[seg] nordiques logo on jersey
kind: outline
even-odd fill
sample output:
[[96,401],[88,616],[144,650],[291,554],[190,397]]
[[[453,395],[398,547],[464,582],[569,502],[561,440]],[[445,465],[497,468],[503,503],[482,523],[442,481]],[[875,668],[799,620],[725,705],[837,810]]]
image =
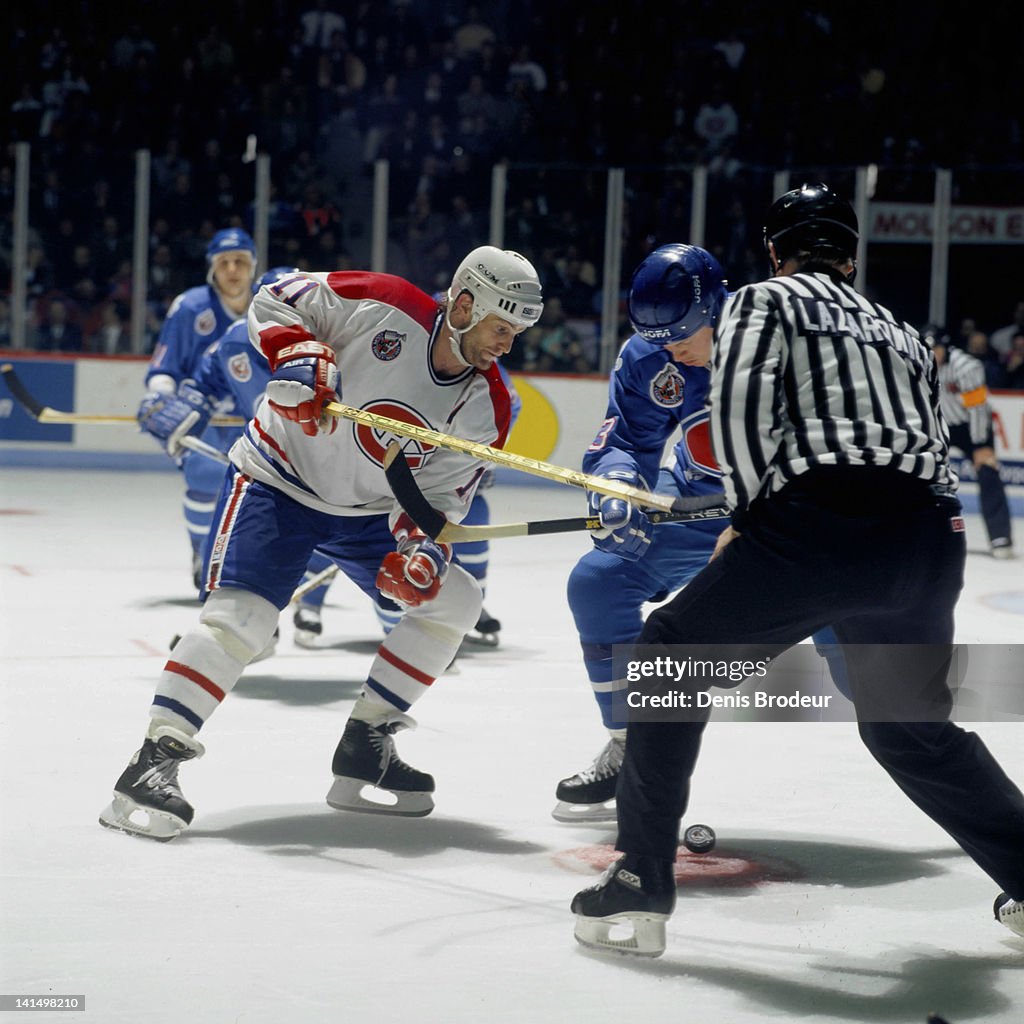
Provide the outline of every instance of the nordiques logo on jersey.
[[683,404],[684,398],[684,379],[678,370],[672,365],[666,365],[651,382],[650,393],[652,400],[663,407],[674,408]]
[[230,375],[241,383],[245,383],[251,380],[252,376],[252,366],[248,354],[243,352],[230,357],[227,364]]
[[196,316],[194,322],[194,327],[195,333],[201,336],[208,336],[213,333],[216,328],[216,317],[213,309],[205,309]]
[[383,361],[390,361],[396,358],[399,354],[406,335],[392,330],[386,330],[379,332],[371,341],[371,351],[376,358]]
[[[392,440],[398,440],[401,444],[409,466],[414,470],[423,466],[436,446],[410,439],[396,437],[389,431],[359,423],[353,423],[353,434],[357,447],[372,462],[382,467],[385,453]],[[363,411],[397,420],[411,425],[428,429],[435,429],[417,410],[394,400],[376,400],[362,407]]]

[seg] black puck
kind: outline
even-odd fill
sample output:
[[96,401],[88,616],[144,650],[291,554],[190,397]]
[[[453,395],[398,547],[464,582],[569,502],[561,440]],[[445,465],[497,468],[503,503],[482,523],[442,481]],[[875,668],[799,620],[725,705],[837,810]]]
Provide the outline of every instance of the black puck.
[[688,827],[684,832],[683,843],[687,850],[693,853],[700,854],[710,852],[716,846],[716,835],[713,829],[709,826],[701,824],[695,824]]

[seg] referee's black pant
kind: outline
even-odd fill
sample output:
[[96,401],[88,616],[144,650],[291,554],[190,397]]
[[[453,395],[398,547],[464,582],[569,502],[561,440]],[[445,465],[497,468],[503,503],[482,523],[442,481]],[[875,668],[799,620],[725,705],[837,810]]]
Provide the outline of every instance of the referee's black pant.
[[[753,506],[743,532],[672,601],[650,614],[639,640],[644,658],[656,654],[663,645],[737,645],[775,654],[832,623],[843,646],[862,740],[910,800],[944,828],[997,884],[1015,898],[1024,899],[1024,797],[977,737],[947,720],[952,701],[943,672],[928,681],[907,677],[914,669],[902,645],[947,645],[952,654],[953,612],[963,581],[965,538],[957,499],[934,495],[928,486],[903,473],[869,468],[838,468],[805,473],[770,499]],[[631,722],[628,727],[625,760],[618,780],[618,850],[673,861],[705,723],[698,721]],[[900,721],[873,709],[894,707],[894,695],[916,693],[924,684],[941,709],[916,721]],[[693,646],[686,654],[700,657]]]

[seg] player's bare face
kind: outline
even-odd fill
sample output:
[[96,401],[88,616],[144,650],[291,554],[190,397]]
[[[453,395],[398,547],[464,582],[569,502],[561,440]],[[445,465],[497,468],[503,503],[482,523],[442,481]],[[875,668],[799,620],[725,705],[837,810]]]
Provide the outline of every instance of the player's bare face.
[[218,291],[227,299],[237,301],[250,289],[254,273],[254,263],[250,254],[243,251],[235,251],[218,254],[213,260],[213,278]]
[[486,370],[499,358],[509,352],[516,338],[525,328],[501,319],[494,314],[488,314],[483,320],[462,336],[461,349],[464,359],[477,369]]
[[681,341],[671,343],[665,346],[674,361],[690,366],[705,366],[711,362],[712,353],[713,331],[712,327],[704,327],[699,329],[691,336]]

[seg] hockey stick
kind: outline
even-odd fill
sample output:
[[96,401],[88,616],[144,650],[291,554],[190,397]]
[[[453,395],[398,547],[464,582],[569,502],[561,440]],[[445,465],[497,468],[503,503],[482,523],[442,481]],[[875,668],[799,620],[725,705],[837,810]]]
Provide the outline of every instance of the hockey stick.
[[338,565],[331,565],[315,575],[297,587],[290,600],[290,604],[298,602],[309,593],[332,580],[339,570]]
[[642,507],[658,509],[667,512],[692,510],[686,505],[688,500],[658,494],[618,481],[585,473],[505,451],[465,439],[331,401],[324,406],[324,412],[330,415],[348,419],[379,431],[414,440],[433,447],[440,447],[466,454],[478,459],[558,482],[614,497],[620,497]]
[[[601,523],[598,517],[585,517],[474,526],[463,526],[449,521],[442,512],[432,507],[419,487],[398,442],[391,441],[384,458],[385,473],[389,484],[399,503],[421,530],[433,539],[441,542],[456,543],[516,536],[535,535],[601,529]],[[689,511],[660,512],[648,513],[651,523],[702,521],[726,517],[730,514],[717,494],[697,499],[679,499],[691,502]]]
[[[137,418],[133,415],[103,415],[81,414],[57,410],[44,405],[30,393],[18,376],[12,364],[8,363],[0,366],[0,373],[12,395],[22,408],[34,419],[40,423],[58,425],[137,425]],[[243,417],[233,416],[213,416],[210,421],[211,426],[244,426],[247,421]]]

